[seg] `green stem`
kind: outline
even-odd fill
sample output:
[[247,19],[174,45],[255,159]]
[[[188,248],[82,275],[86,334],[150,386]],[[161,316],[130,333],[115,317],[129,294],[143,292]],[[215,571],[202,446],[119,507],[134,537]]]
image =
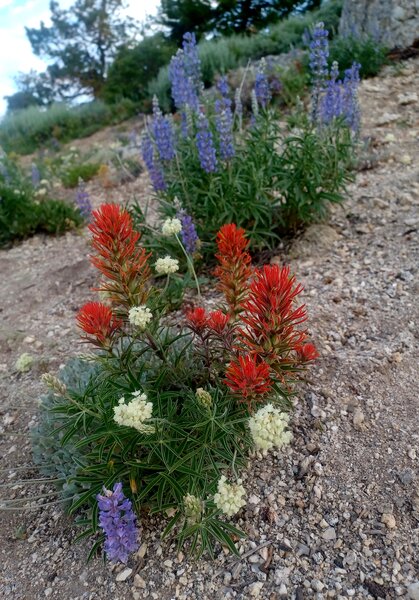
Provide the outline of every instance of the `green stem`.
[[177,234],[175,234],[176,239],[180,246],[184,255],[185,255],[187,262],[189,272],[191,273],[195,281],[198,297],[200,301],[201,299],[201,295],[200,288],[197,275],[196,276],[196,272],[194,268],[193,262],[190,257],[183,245]]

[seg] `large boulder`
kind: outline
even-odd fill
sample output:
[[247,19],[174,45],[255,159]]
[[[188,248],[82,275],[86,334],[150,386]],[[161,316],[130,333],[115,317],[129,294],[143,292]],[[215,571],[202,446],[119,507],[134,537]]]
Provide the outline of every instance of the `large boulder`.
[[339,32],[342,35],[360,35],[367,34],[392,48],[406,48],[419,39],[419,0],[344,0]]

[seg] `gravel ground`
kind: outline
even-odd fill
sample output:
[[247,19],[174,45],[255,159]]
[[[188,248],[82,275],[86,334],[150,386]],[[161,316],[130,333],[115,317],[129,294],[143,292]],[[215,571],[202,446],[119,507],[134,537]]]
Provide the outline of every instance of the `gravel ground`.
[[[290,255],[273,259],[288,262],[305,286],[312,334],[322,355],[299,394],[292,423],[294,441],[286,451],[255,457],[243,478],[250,500],[236,522],[249,536],[240,546],[240,560],[221,552],[214,561],[192,561],[158,538],[162,523],[150,519],[142,524],[142,545],[126,567],[113,567],[96,558],[86,565],[88,543],[72,544],[77,530],[57,505],[39,507],[50,500],[47,484],[18,485],[19,480],[37,477],[31,466],[28,432],[36,418],[37,399],[41,391],[39,373],[56,370],[67,357],[80,351],[73,315],[89,297],[95,276],[87,260],[87,234],[70,234],[58,239],[37,237],[0,254],[2,325],[0,331],[0,425],[1,477],[8,487],[2,487],[2,498],[30,497],[34,510],[1,514],[1,555],[0,596],[18,600],[44,598],[73,600],[90,599],[236,599],[419,598],[419,489],[418,466],[419,457],[417,353],[416,339],[417,307],[415,303],[419,190],[419,60],[411,60],[397,70],[389,69],[379,78],[362,83],[361,100],[364,117],[363,135],[371,139],[367,159],[349,190],[346,203],[334,210],[328,225],[313,226],[294,244]],[[35,356],[36,364],[29,374],[17,374],[13,365],[23,351]],[[132,190],[132,185],[113,192],[125,198]]]

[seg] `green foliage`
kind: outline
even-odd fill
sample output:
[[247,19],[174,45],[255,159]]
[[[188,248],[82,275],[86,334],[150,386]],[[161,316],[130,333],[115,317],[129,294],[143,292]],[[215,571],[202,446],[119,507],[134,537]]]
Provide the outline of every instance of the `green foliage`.
[[124,47],[120,49],[109,69],[103,91],[103,98],[110,103],[118,102],[122,98],[127,98],[136,103],[143,102],[147,99],[148,95],[147,87],[150,80],[156,77],[161,67],[168,63],[175,47],[159,32],[151,36],[146,37],[134,47]]
[[8,187],[0,183],[0,246],[4,246],[16,240],[21,239],[39,232],[58,234],[82,224],[82,219],[77,209],[64,201],[46,199],[35,201],[32,195],[25,191]]
[[100,101],[96,101],[72,107],[62,103],[53,104],[46,109],[33,107],[6,114],[0,123],[0,145],[8,152],[14,151],[20,154],[28,154],[33,152],[38,148],[56,140],[66,142],[76,138],[89,136],[96,131],[109,124],[119,122],[127,118],[132,114],[134,107],[130,101],[125,99],[123,103],[110,107]]
[[176,44],[180,44],[185,33],[190,32],[194,32],[197,38],[200,38],[202,34],[212,29],[212,18],[214,12],[210,0],[161,0],[161,12],[158,18],[158,22],[166,28],[168,28],[170,37]]
[[198,39],[207,31],[219,35],[230,35],[236,33],[247,33],[267,27],[292,13],[299,13],[318,8],[321,0],[217,0],[213,2],[206,0],[162,0],[161,7],[161,13],[158,18],[158,22],[168,28],[171,39],[180,44],[185,33],[193,31]]
[[[66,202],[52,199],[45,194],[47,189],[35,191],[29,180],[15,162],[5,155],[0,157],[0,247],[10,244],[15,240],[21,239],[39,232],[58,234],[82,224],[82,219],[78,210],[72,205]],[[38,192],[43,191],[43,196]]]
[[345,70],[350,68],[354,62],[361,64],[360,74],[362,78],[377,76],[380,70],[387,62],[388,47],[368,36],[364,37],[349,36],[347,37],[338,37],[333,40],[330,46],[329,62],[338,61],[341,76],[343,76]]
[[54,1],[50,3],[51,25],[47,26],[41,21],[39,28],[26,28],[26,32],[34,54],[53,62],[48,66],[47,72],[59,97],[73,99],[78,95],[91,94],[96,98],[100,96],[104,82],[107,68],[120,45],[129,40],[136,31],[133,20],[121,14],[124,4],[123,0],[75,0],[74,4],[67,9],[60,8],[59,3]]
[[[42,396],[40,400],[40,411],[37,425],[31,431],[31,439],[34,461],[41,474],[57,480],[57,487],[61,490],[63,497],[71,500],[85,488],[83,484],[79,486],[70,481],[70,477],[76,474],[79,462],[83,459],[82,453],[76,448],[75,443],[81,439],[82,433],[74,437],[72,442],[65,445],[61,444],[65,433],[59,430],[60,420],[54,410],[62,404],[62,397],[50,390],[46,395]],[[76,358],[72,358],[59,373],[59,380],[75,395],[82,395],[87,393],[92,379],[98,372],[97,364]]]
[[96,176],[100,168],[100,164],[94,163],[84,163],[82,164],[74,165],[69,167],[64,173],[61,178],[64,187],[69,188],[75,188],[79,183],[80,179],[87,182]]
[[[327,134],[316,129],[304,115],[295,115],[292,129],[283,131],[278,126],[278,115],[274,110],[261,112],[253,125],[241,132],[236,130],[235,143],[236,152],[234,157],[219,167],[215,173],[206,173],[201,167],[197,149],[193,138],[178,138],[177,159],[165,167],[167,190],[158,194],[161,212],[166,216],[174,216],[176,199],[181,199],[182,207],[194,218],[200,238],[204,243],[202,253],[212,252],[215,233],[225,223],[240,223],[247,231],[253,248],[273,247],[281,236],[293,234],[296,229],[327,216],[329,202],[342,202],[345,184],[350,180],[350,160],[354,149],[350,131],[340,122],[327,129]],[[215,126],[212,132],[216,140]]]
[[[303,43],[302,39],[304,31],[312,26],[315,22],[323,21],[327,29],[332,32],[337,31],[341,9],[341,0],[334,0],[324,4],[319,10],[307,13],[303,15],[291,16],[270,27],[266,30],[253,35],[242,35],[238,34],[207,41],[203,41],[198,45],[204,84],[208,86],[212,85],[219,74],[246,65],[249,60],[255,60],[268,55],[276,55],[284,53],[295,47],[301,47]],[[163,67],[156,78],[149,83],[149,93],[158,97],[161,106],[167,111],[170,106],[170,86],[167,67]]]

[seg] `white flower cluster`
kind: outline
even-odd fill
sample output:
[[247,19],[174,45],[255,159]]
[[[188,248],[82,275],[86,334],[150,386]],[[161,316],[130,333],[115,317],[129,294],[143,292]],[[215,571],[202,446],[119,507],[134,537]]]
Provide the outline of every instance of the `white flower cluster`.
[[132,307],[129,311],[128,317],[131,324],[143,331],[151,321],[154,318],[150,309],[144,305],[140,306]]
[[156,271],[160,274],[165,274],[167,275],[175,273],[179,270],[179,261],[170,257],[168,254],[166,257],[158,259],[155,264]]
[[280,411],[271,404],[267,404],[256,412],[249,420],[249,427],[256,447],[265,453],[275,446],[279,448],[290,442],[292,436],[291,432],[285,430],[289,422],[289,415]]
[[153,404],[151,402],[147,402],[147,396],[139,390],[132,393],[133,399],[125,405],[125,398],[121,397],[119,400],[118,405],[114,407],[114,420],[118,425],[132,427],[143,433],[154,433],[155,430],[153,426],[145,424],[144,422],[152,417]]
[[238,479],[236,484],[228,484],[226,478],[223,474],[218,482],[218,491],[214,496],[214,501],[217,507],[225,514],[230,517],[237,513],[247,503],[244,499],[246,493],[244,488],[241,484],[242,480]]
[[169,218],[163,223],[162,230],[162,234],[167,237],[180,233],[182,229],[182,225],[180,220],[176,218]]

